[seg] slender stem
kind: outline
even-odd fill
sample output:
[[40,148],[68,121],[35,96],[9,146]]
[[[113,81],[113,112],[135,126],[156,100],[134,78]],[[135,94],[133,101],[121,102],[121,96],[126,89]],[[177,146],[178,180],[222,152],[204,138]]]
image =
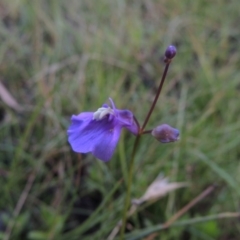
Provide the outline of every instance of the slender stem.
[[150,130],[146,130],[140,133],[143,134],[148,134],[152,132],[154,130],[152,129]]
[[129,169],[128,183],[127,188],[127,192],[126,194],[124,207],[122,221],[121,234],[121,238],[119,239],[123,240],[124,238],[124,233],[126,224],[127,214],[128,209],[130,204],[130,200],[132,180],[133,175],[134,161],[136,153],[137,148],[139,144],[141,135],[140,134],[136,136],[135,140],[131,157]]
[[164,83],[168,70],[169,66],[171,62],[172,61],[170,61],[166,63],[164,71],[161,79],[160,84],[157,91],[155,98],[148,113],[141,129],[141,132],[143,132],[145,127],[148,122],[151,115],[153,111],[158,99],[161,92],[162,87]]
[[137,124],[138,130],[140,130],[140,125],[136,117],[134,115],[133,118],[136,124]]

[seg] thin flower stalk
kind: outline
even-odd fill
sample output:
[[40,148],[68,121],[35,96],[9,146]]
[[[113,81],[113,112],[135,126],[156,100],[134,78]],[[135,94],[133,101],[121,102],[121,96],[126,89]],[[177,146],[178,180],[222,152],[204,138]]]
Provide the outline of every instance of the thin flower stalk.
[[126,224],[127,214],[130,203],[131,190],[134,168],[134,163],[137,151],[142,135],[149,134],[162,143],[176,142],[179,138],[179,132],[177,129],[173,128],[166,124],[159,125],[151,130],[144,130],[153,112],[165,81],[170,64],[176,53],[176,49],[174,46],[170,46],[166,49],[164,62],[166,63],[164,71],[157,91],[153,102],[150,107],[142,126],[140,126],[139,122],[133,113],[129,110],[125,110],[117,109],[112,99],[109,98],[111,105],[104,104],[94,112],[83,112],[77,115],[73,115],[71,119],[71,124],[67,132],[68,134],[68,140],[73,150],[79,153],[90,153],[97,158],[105,162],[109,161],[113,155],[120,137],[121,132],[123,128],[127,129],[131,133],[136,136],[129,165],[129,171],[127,181],[127,189],[122,218],[121,239],[124,239],[125,228]]
[[[119,239],[124,240],[125,225],[126,227],[127,212],[130,205],[130,196],[132,183],[133,173],[134,163],[136,152],[137,149],[140,142],[140,137],[144,134],[144,130],[155,107],[160,94],[169,68],[172,59],[176,54],[176,48],[173,46],[169,46],[166,51],[165,54],[165,60],[164,60],[166,64],[165,67],[160,83],[159,87],[156,94],[153,102],[148,113],[142,126],[140,129],[140,131],[135,140],[133,149],[130,162],[129,175],[128,179],[127,192],[126,194],[124,207],[122,221],[121,234],[121,238]],[[178,130],[176,131],[175,132],[176,137],[172,137],[173,141],[174,141],[178,140],[179,136],[179,134]],[[170,138],[167,135],[168,139],[164,142],[171,142]],[[153,129],[152,133],[152,135],[154,131]],[[153,135],[156,139],[157,137]],[[167,126],[167,130],[168,132],[168,128]],[[160,139],[163,140],[163,138]],[[163,142],[165,141],[160,141]]]

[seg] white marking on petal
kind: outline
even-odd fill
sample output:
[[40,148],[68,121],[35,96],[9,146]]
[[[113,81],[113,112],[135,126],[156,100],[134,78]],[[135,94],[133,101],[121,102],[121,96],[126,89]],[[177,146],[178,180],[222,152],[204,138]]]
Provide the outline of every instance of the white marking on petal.
[[99,120],[103,119],[104,117],[110,114],[114,115],[114,113],[113,109],[109,108],[111,107],[106,108],[102,107],[103,108],[99,108],[96,112],[93,113],[93,119],[98,121]]

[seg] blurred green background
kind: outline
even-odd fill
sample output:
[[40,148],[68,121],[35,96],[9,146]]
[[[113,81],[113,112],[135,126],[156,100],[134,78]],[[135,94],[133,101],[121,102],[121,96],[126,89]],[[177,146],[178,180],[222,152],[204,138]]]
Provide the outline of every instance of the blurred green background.
[[148,125],[149,129],[161,123],[167,123],[181,130],[181,141],[171,144],[161,144],[150,136],[144,137],[136,157],[132,193],[133,198],[140,198],[154,179],[162,172],[171,182],[188,182],[191,186],[178,190],[143,208],[129,219],[129,230],[138,239],[143,239],[140,230],[147,229],[164,222],[209,186],[216,184],[216,190],[187,212],[181,219],[189,220],[189,224],[163,230],[153,239],[212,240],[240,239],[239,219],[235,218],[208,221],[192,225],[190,219],[225,212],[239,212],[240,182],[240,139],[239,135],[240,47],[240,2],[236,0],[197,1],[133,0],[97,0],[45,0],[1,0],[0,5],[0,181],[0,239],[14,239],[43,240],[106,239],[121,217],[126,188],[125,181],[119,182],[122,178],[126,180],[129,159],[135,137],[124,131],[112,160],[108,164],[97,160],[90,154],[82,155],[73,152],[67,142],[66,131],[69,125],[71,115],[84,111],[94,111],[111,97],[118,108],[126,108],[134,112],[140,123],[143,122],[154,96],[164,67],[163,58],[166,47],[171,44],[176,45],[178,52],[171,66],[160,98]]

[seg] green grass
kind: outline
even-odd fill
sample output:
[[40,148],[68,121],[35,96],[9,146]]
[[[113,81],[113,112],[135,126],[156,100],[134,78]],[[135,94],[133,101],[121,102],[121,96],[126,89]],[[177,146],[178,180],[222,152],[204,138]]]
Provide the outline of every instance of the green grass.
[[148,125],[148,129],[164,122],[181,129],[181,141],[164,146],[149,136],[143,137],[136,157],[132,191],[132,198],[139,198],[155,178],[162,173],[172,181],[188,181],[191,187],[181,189],[152,204],[147,206],[130,218],[132,229],[128,236],[141,239],[141,232],[150,232],[169,218],[210,185],[217,184],[217,190],[185,214],[182,220],[188,224],[177,223],[168,230],[161,230],[161,239],[206,239],[238,239],[240,232],[237,219],[214,220],[191,224],[191,220],[224,212],[235,212],[239,210],[240,180],[240,139],[239,135],[240,127],[239,89],[240,83],[240,60],[239,1],[181,1],[149,1],[71,0],[31,1],[25,0],[13,1],[3,0],[0,5],[0,80],[20,106],[19,110],[12,108],[8,102],[0,101],[0,239],[26,239],[33,240],[60,239],[106,239],[121,217],[126,189],[126,182],[129,160],[134,140],[133,136],[124,131],[112,160],[108,164],[97,160],[90,154],[82,156],[73,152],[67,142],[66,131],[69,125],[71,115],[84,111],[94,111],[111,96],[119,108],[126,108],[134,112],[139,121],[143,122],[152,101],[164,67],[162,58],[167,45],[176,44],[178,52],[171,66],[160,98]]

